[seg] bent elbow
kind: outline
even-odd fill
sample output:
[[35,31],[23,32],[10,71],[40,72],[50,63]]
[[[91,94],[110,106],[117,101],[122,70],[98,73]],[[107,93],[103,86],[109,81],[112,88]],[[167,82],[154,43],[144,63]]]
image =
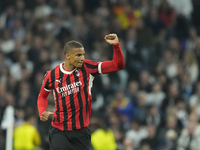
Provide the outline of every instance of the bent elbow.
[[121,68],[121,70],[125,68],[125,64],[124,62]]
[[126,68],[125,67],[125,63],[123,63],[123,65],[122,69]]
[[124,61],[118,65],[118,69],[123,70],[125,67],[125,62]]

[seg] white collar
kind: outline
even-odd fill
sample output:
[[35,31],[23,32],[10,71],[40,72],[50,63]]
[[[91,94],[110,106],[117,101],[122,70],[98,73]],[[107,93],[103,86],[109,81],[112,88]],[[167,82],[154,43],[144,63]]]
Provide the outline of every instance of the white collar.
[[67,74],[71,74],[73,71],[77,69],[76,67],[74,70],[70,71],[66,71],[63,67],[63,63],[60,64],[60,69],[63,73]]

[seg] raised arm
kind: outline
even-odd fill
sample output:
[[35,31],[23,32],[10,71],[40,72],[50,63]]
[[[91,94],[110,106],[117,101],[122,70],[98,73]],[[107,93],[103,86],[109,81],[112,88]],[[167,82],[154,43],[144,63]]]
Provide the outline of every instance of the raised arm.
[[100,73],[107,74],[105,73],[115,72],[121,70],[125,68],[125,63],[124,59],[120,46],[118,38],[116,34],[108,34],[110,35],[106,35],[105,38],[106,42],[112,45],[113,47],[114,53],[113,60],[109,61],[102,62],[100,66]]

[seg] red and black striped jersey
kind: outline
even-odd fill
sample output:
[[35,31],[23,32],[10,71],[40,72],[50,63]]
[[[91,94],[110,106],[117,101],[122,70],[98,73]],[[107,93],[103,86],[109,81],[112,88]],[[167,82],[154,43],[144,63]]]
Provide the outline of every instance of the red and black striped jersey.
[[83,64],[81,68],[77,68],[69,72],[63,69],[63,63],[57,66],[53,69],[47,72],[44,79],[38,98],[38,105],[39,115],[40,117],[45,110],[46,112],[47,102],[47,98],[49,94],[49,91],[53,90],[53,92],[55,103],[55,108],[53,120],[51,125],[61,130],[67,130],[67,131],[80,129],[89,125],[89,119],[91,112],[91,105],[92,101],[91,90],[93,85],[93,81],[96,76],[102,73],[104,74],[107,73],[118,71],[124,68],[125,64],[122,52],[119,44],[113,46],[114,52],[113,60],[109,61],[101,62],[95,62],[88,60],[84,60]]
[[53,92],[55,103],[55,110],[52,125],[53,126],[61,130],[69,130],[80,129],[89,125],[89,119],[91,111],[91,99],[92,101],[91,93],[91,89],[93,85],[93,83],[94,77],[101,73],[101,62],[95,62],[88,60],[84,60],[83,64],[81,68],[77,68],[72,71],[68,71],[64,70],[63,65],[64,64],[61,64],[57,66],[53,69],[47,72],[46,77],[45,75],[43,86],[44,84],[44,89],[47,91],[53,90]]

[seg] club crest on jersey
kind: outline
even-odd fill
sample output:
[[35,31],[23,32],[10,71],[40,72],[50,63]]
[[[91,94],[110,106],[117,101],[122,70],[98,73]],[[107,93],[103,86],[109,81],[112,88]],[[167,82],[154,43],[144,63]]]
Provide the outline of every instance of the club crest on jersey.
[[77,69],[75,72],[76,76],[79,76],[80,74],[80,73]]

